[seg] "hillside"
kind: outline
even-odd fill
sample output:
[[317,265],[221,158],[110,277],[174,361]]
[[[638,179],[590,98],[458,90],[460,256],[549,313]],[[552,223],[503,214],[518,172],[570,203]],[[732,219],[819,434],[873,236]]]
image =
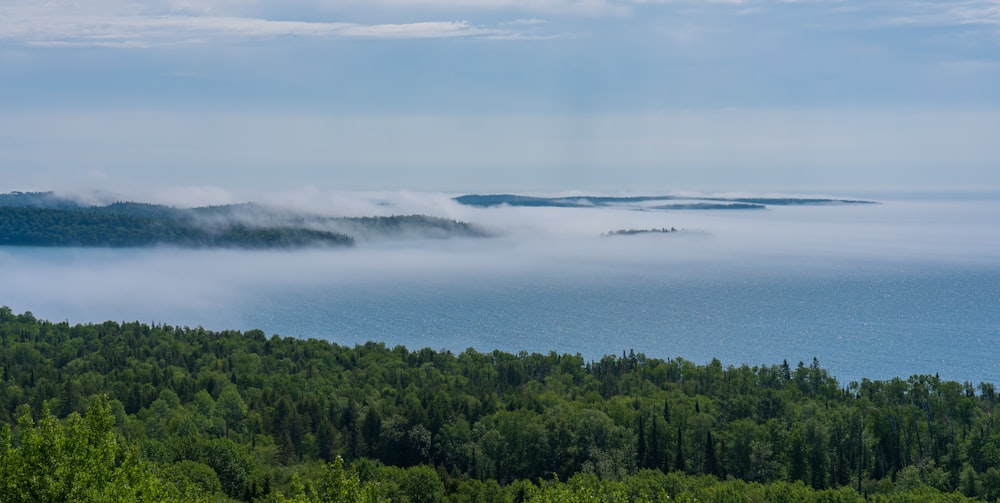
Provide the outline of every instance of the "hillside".
[[118,202],[103,206],[86,206],[50,193],[11,193],[0,195],[0,245],[35,246],[132,247],[144,247],[160,245],[203,248],[295,248],[311,246],[354,246],[356,234],[368,239],[399,239],[419,237],[480,237],[488,234],[467,223],[424,215],[380,216],[357,218],[329,217],[291,212],[251,203],[182,209],[160,205],[132,202]]
[[[554,501],[776,501],[966,501],[966,497],[994,501],[1000,496],[1000,469],[997,464],[1000,431],[994,419],[997,399],[993,383],[956,383],[926,375],[842,385],[817,363],[729,367],[716,360],[702,366],[679,358],[663,360],[630,351],[591,362],[574,355],[407,349],[372,342],[354,347],[247,332],[116,322],[81,325],[48,322],[0,308],[0,437],[0,500],[22,501],[10,495],[69,489],[75,481],[97,480],[87,487],[141,482],[180,499],[280,501],[287,497],[303,501]],[[108,454],[77,465],[78,479],[59,479],[58,473],[89,450],[38,450],[58,436],[84,448]],[[142,467],[138,474],[122,466]]]

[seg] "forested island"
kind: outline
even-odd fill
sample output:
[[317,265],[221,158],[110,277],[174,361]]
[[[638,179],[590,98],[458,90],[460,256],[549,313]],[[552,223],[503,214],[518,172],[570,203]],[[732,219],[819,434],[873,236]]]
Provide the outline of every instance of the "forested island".
[[767,205],[754,203],[741,203],[737,202],[727,203],[695,202],[693,203],[678,203],[653,206],[649,209],[664,210],[735,210],[758,209],[766,209]]
[[[783,197],[703,197],[664,195],[644,196],[597,196],[583,195],[552,197],[527,196],[512,194],[492,194],[486,195],[472,194],[455,197],[454,200],[463,205],[482,207],[491,207],[502,206],[525,207],[587,208],[609,206],[640,207],[647,209],[672,210],[734,210],[765,209],[768,205],[779,206],[855,204],[878,204],[874,201],[851,199]],[[644,202],[687,201],[653,206],[641,206]]]
[[638,229],[621,229],[608,232],[602,235],[606,237],[611,236],[624,236],[644,234],[668,234],[675,233],[680,231],[674,227],[668,228]]
[[160,245],[202,248],[297,248],[311,246],[354,246],[355,235],[391,237],[458,237],[485,236],[485,232],[467,223],[423,215],[384,216],[356,218],[342,217],[337,218],[300,214],[266,207],[251,203],[183,209],[146,203],[120,202],[102,206],[86,206],[50,193],[19,193],[0,194],[0,245],[37,246],[126,247],[146,247]]
[[842,384],[814,361],[729,367],[715,359],[703,365],[680,359],[655,359],[630,350],[590,362],[578,355],[409,349],[372,342],[350,348],[322,340],[273,337],[258,331],[222,331],[135,322],[84,324],[46,321],[2,307],[0,317],[0,501],[400,501],[404,502],[639,501],[935,502],[996,501],[1000,495],[1000,432],[995,415],[997,400],[994,384],[946,381],[930,375]]

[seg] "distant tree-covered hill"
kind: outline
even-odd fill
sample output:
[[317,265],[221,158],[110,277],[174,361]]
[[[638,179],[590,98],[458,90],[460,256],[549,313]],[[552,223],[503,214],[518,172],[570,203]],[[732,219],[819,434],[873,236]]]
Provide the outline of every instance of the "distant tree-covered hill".
[[138,247],[160,245],[191,247],[282,248],[312,246],[350,246],[355,244],[355,234],[365,238],[456,237],[486,236],[485,232],[467,223],[424,215],[380,216],[354,218],[321,216],[295,213],[251,203],[182,209],[160,205],[132,202],[119,202],[102,206],[86,206],[50,193],[18,193],[0,194],[0,245],[45,246]]
[[237,223],[216,227],[201,225],[177,210],[152,205],[119,204],[106,207],[62,209],[5,206],[0,208],[0,245],[141,247],[161,244],[194,247],[225,247],[258,248],[295,247],[321,244],[338,246],[353,245],[353,238],[344,234],[300,228],[282,227],[256,227]]
[[24,192],[16,191],[8,193],[0,193],[0,206],[19,206],[45,208],[60,208],[67,209],[80,207],[80,204],[70,199],[58,196],[52,192]]
[[455,197],[454,200],[464,205],[483,207],[505,206],[582,208],[608,206],[636,206],[642,203],[666,201],[687,201],[687,202],[653,206],[642,206],[647,209],[674,210],[699,210],[708,209],[731,210],[762,209],[769,205],[781,206],[798,205],[861,204],[874,204],[873,201],[846,199],[785,197],[786,198],[752,197],[698,197],[663,195],[653,196],[631,196],[625,197],[584,195],[555,197],[540,197],[509,194],[498,194],[484,195],[474,194]]
[[491,235],[478,227],[465,222],[423,215],[394,215],[392,216],[346,217],[330,219],[329,222],[353,235],[375,237],[381,236],[402,237],[440,238],[453,237],[486,237]]
[[623,236],[645,234],[666,234],[679,232],[677,228],[671,227],[672,228],[634,229],[621,229],[605,233],[604,236]]

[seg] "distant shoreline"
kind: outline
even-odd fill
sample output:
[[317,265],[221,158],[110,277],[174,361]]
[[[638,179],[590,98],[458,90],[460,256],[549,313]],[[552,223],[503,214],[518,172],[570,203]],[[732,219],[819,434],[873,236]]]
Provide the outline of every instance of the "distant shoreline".
[[608,232],[601,235],[606,237],[631,235],[646,234],[668,234],[680,232],[679,230],[674,227],[669,228],[651,229],[621,229]]
[[[666,195],[620,197],[608,196],[590,196],[540,197],[511,194],[472,194],[455,197],[455,201],[466,206],[485,207],[507,206],[520,207],[590,208],[594,207],[621,206],[639,209],[662,210],[737,210],[762,209],[773,206],[826,205],[853,204],[880,204],[876,201],[852,199],[781,197],[736,197],[732,198],[718,197],[686,197]],[[663,201],[683,201],[673,204],[650,206],[644,204]]]
[[188,248],[291,249],[313,247],[350,247],[356,244],[356,236],[395,239],[417,237],[439,238],[488,236],[486,232],[465,222],[423,215],[404,215],[361,217],[327,217],[286,211],[250,203],[182,209],[160,205],[132,202],[118,202],[102,206],[85,206],[50,192],[0,194],[0,246],[89,247],[136,248],[166,245]]

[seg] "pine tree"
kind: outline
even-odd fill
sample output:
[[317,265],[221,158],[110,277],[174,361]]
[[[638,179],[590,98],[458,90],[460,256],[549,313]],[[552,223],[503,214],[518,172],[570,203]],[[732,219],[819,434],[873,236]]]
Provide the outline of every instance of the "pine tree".
[[662,457],[660,450],[659,441],[658,439],[659,435],[657,425],[657,420],[654,415],[651,422],[651,432],[649,440],[650,447],[649,448],[649,460],[650,458],[649,467],[652,468],[660,468]]
[[714,441],[710,432],[706,432],[706,449],[704,465],[704,473],[719,476],[719,468]]
[[685,467],[685,462],[683,454],[683,449],[682,430],[679,425],[677,429],[676,452],[674,467],[675,470],[684,471]]
[[646,444],[645,429],[643,418],[640,413],[638,420],[638,427],[637,464],[639,468],[649,468]]

